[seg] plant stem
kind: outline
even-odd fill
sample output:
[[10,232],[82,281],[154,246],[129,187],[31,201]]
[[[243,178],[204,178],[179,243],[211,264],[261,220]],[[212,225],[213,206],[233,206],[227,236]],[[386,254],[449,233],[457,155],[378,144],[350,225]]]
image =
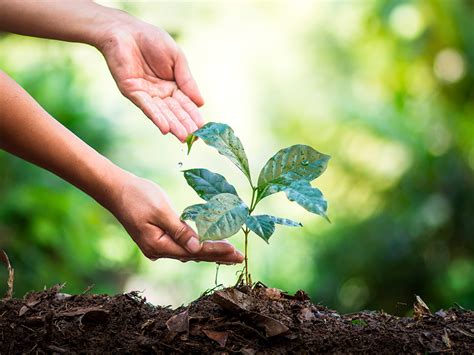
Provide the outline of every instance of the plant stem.
[[[245,240],[244,259],[244,265],[245,283],[246,285],[250,285],[251,281],[248,264],[248,236],[250,232],[250,230],[247,226],[246,228],[242,228],[242,229],[244,233]],[[256,199],[256,193],[258,189],[258,188],[253,186],[251,182],[252,192],[252,196],[250,205],[249,210],[249,216],[253,212],[258,202]]]
[[252,185],[252,194],[251,203],[249,209],[249,214],[251,214],[255,208],[257,203],[256,198],[257,187],[253,187]]
[[249,231],[247,228],[245,231],[244,229],[245,241],[245,259],[244,257],[245,264],[244,268],[245,274],[245,281],[246,285],[249,285],[250,281],[249,278],[248,259],[248,237]]
[[219,285],[218,284],[218,276],[219,268],[221,264],[219,263],[217,263],[216,266],[215,281],[215,286]]

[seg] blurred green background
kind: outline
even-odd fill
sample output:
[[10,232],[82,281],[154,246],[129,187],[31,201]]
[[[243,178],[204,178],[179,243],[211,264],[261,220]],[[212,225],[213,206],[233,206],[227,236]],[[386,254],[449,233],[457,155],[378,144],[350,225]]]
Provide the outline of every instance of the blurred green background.
[[[254,235],[250,247],[250,265],[254,280],[292,292],[305,288],[314,300],[343,312],[374,308],[405,315],[417,293],[434,309],[450,307],[455,303],[474,309],[474,20],[474,2],[461,0],[403,1],[295,1],[255,2],[219,1],[171,2],[120,2],[102,1],[170,31],[184,49],[207,103],[202,111],[208,120],[230,123],[246,148],[254,175],[277,149],[301,142],[333,156],[327,172],[315,182],[329,200],[330,224],[286,200],[285,196],[273,196],[262,203],[258,210],[303,221],[304,229],[280,228],[268,246]],[[153,303],[177,305],[189,302],[214,285],[215,266],[211,264],[183,263],[172,260],[147,261],[112,216],[88,197],[51,174],[0,151],[0,247],[7,251],[16,271],[15,294],[19,298],[27,291],[66,281],[65,292],[76,293],[95,283],[94,292],[116,293],[138,288]],[[141,113],[119,93],[100,54],[88,46],[9,35],[0,36],[0,68],[13,77],[55,117],[93,147],[127,170],[159,182],[168,192],[178,211],[199,200],[180,174],[182,168],[203,167],[226,174],[234,185],[246,192],[247,185],[237,169],[209,148],[199,143],[190,158],[172,136],[163,137]],[[218,283],[234,284],[239,266],[220,268]],[[236,235],[229,240],[242,248],[242,236]]]

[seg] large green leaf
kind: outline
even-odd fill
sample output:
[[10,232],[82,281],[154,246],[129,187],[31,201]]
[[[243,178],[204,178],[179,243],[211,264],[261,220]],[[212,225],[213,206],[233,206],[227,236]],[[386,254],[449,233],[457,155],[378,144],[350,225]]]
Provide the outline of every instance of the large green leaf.
[[267,244],[269,239],[275,230],[275,224],[271,217],[267,215],[259,215],[255,216],[250,216],[247,218],[246,225],[248,228],[262,238]]
[[322,216],[329,221],[329,220],[326,214],[327,208],[327,202],[324,198],[320,190],[311,186],[309,182],[305,180],[301,180],[293,183],[287,188],[285,190],[287,196],[290,201],[296,202],[301,206],[310,212],[317,214]]
[[[201,138],[205,143],[217,149],[219,153],[227,157],[251,180],[248,160],[245,151],[241,142],[230,126],[222,123],[209,122],[201,128],[193,133],[193,136]],[[192,137],[188,137],[188,152],[190,151],[194,141]]]
[[184,171],[184,176],[189,185],[195,190],[200,197],[207,201],[211,199],[214,196],[223,193],[229,193],[237,195],[237,193],[235,189],[232,185],[228,183],[224,176],[210,171],[206,169],[190,169]]
[[311,147],[304,145],[293,145],[278,152],[265,164],[260,173],[258,183],[258,192],[257,199],[258,201],[276,192],[283,191],[292,183],[299,180],[311,181],[318,177],[325,171],[330,157],[315,150]]
[[302,226],[302,224],[285,218],[282,218],[269,215],[258,215],[254,216],[249,216],[246,222],[246,226],[255,233],[268,243],[269,239],[275,231],[275,224],[279,224],[289,226]]
[[194,220],[196,224],[198,231],[201,240],[219,240],[227,238],[238,232],[247,219],[249,212],[248,208],[238,196],[228,193],[224,193],[212,197],[203,207],[202,211],[198,213]]

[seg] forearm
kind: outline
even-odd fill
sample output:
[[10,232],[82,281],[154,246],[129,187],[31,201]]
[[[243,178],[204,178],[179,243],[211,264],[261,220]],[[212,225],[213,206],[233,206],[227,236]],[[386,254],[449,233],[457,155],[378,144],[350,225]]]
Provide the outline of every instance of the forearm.
[[99,5],[89,0],[51,0],[47,1],[35,0],[0,0],[0,31],[10,32],[24,35],[68,41],[86,43],[99,47],[105,33],[110,32],[111,28],[132,18],[128,15],[121,11]]
[[43,109],[16,83],[0,70],[0,148],[46,169],[52,172],[76,186],[91,196],[106,208],[112,211],[117,197],[127,173],[99,154],[53,118]]

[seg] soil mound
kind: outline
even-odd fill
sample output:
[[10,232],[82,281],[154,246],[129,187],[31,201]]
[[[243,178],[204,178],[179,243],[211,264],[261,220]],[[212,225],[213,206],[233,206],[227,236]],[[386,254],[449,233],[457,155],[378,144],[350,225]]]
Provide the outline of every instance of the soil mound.
[[85,294],[71,295],[61,293],[61,286],[56,286],[46,291],[29,293],[22,299],[0,300],[0,353],[100,353],[241,353],[245,354],[266,353],[272,354],[333,352],[356,353],[408,353],[445,352],[465,353],[474,351],[474,312],[458,308],[431,314],[420,298],[416,301],[414,318],[398,317],[381,312],[362,312],[344,315],[312,303],[302,290],[293,295],[288,295],[279,290],[258,285],[253,288],[246,287],[219,289],[204,295],[189,305],[175,310],[150,304],[136,292],[114,296]]

